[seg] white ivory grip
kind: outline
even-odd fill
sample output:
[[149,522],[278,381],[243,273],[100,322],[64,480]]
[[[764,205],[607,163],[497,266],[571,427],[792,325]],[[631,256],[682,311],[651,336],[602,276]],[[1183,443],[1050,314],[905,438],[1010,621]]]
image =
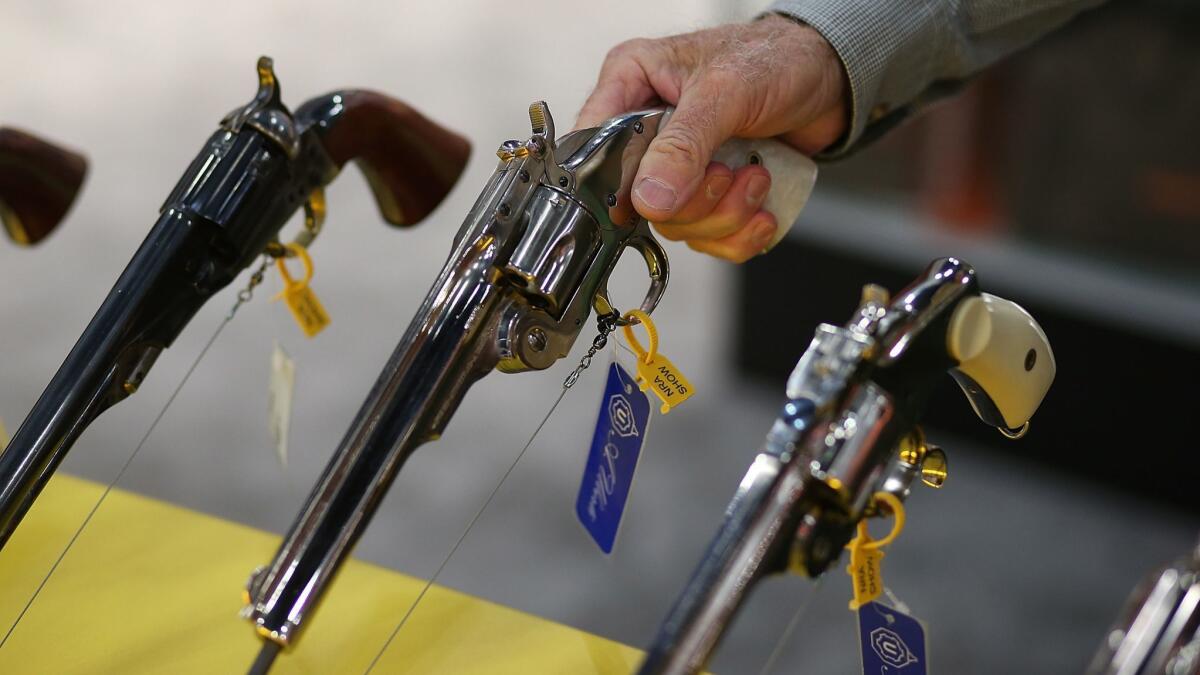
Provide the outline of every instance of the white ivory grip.
[[775,216],[778,227],[776,235],[766,249],[772,248],[783,239],[796,220],[812,193],[818,172],[818,168],[815,162],[795,149],[779,141],[770,139],[744,139],[734,138],[719,147],[713,159],[735,170],[750,164],[762,164],[772,176],[771,186],[762,208]]
[[982,420],[994,426],[1005,426],[1009,431],[1021,429],[1033,415],[1050,387],[1056,372],[1055,359],[1046,335],[1033,317],[1016,303],[984,292],[980,296],[966,299],[959,305],[951,319],[947,339],[949,354],[960,363],[953,374]]

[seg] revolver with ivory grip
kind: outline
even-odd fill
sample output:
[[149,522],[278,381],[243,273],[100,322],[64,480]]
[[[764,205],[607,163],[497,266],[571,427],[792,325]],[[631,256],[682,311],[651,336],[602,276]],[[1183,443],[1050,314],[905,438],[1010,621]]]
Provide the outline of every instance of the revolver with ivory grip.
[[357,160],[369,180],[384,218],[394,225],[410,225],[424,218],[447,194],[465,166],[469,146],[464,139],[441,128],[402,103],[368,90],[346,90],[311,99],[293,113],[282,102],[271,60],[263,56],[257,64],[259,87],[254,100],[227,115],[187,168],[161,208],[158,219],[93,318],[0,457],[0,547],[6,542],[77,438],[100,413],[136,391],[162,350],[169,347],[204,303],[262,255],[285,256],[277,233],[302,206],[308,218],[296,242],[306,246],[318,232],[324,212],[323,187],[333,181],[346,161]]
[[1200,672],[1200,543],[1189,556],[1174,561],[1143,581],[1131,595],[1117,622],[1112,626],[1086,672],[1090,675],[1194,675]]
[[82,155],[57,146],[28,133],[7,127],[0,127],[0,224],[11,240],[19,245],[26,246],[37,244],[50,234],[67,213],[81,188],[87,169],[87,161]]
[[947,258],[934,261],[924,274],[891,301],[882,287],[866,286],[860,307],[845,327],[822,324],[787,382],[787,401],[729,506],[716,537],[661,627],[639,672],[643,675],[701,672],[757,579],[787,569],[816,578],[836,561],[862,518],[876,514],[872,498],[881,491],[905,499],[915,476],[936,487],[945,480],[945,453],[926,444],[918,425],[930,395],[947,371],[957,380],[981,420],[1013,438],[1022,434],[1053,380],[1056,365],[1049,343],[1035,320],[1015,303],[981,292],[974,270],[963,261]]
[[[252,574],[248,584],[246,615],[266,642],[252,672],[266,672],[281,647],[290,646],[356,543],[406,459],[420,446],[439,437],[471,384],[494,370],[510,373],[546,369],[569,353],[594,307],[602,326],[595,347],[621,319],[608,297],[607,280],[624,249],[632,248],[644,258],[651,283],[640,309],[652,313],[667,287],[668,261],[664,251],[630,203],[630,189],[640,161],[663,121],[666,110],[657,109],[621,115],[598,127],[575,131],[556,139],[553,120],[544,102],[530,105],[531,138],[503,143],[497,152],[500,162],[458,231],[448,259],[272,561]],[[757,160],[775,173],[776,184],[787,182],[794,167],[812,165],[796,151],[777,154],[777,141],[744,144],[745,156],[725,156],[735,167]],[[780,223],[796,216],[776,213]]]

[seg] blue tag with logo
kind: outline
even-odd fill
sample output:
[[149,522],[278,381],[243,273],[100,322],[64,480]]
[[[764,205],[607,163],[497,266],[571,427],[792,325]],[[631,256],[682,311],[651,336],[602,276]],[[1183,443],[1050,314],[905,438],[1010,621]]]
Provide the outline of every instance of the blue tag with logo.
[[928,675],[927,649],[924,626],[916,619],[878,602],[869,602],[858,609],[861,650],[864,675]]
[[610,367],[594,434],[576,504],[576,514],[583,526],[605,554],[612,552],[644,440],[651,409],[647,395],[639,389],[635,380],[615,361]]

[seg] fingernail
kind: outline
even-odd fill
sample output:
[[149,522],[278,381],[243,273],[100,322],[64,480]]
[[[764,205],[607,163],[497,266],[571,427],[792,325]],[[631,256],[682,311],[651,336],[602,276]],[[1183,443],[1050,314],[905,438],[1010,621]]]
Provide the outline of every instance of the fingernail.
[[646,177],[639,182],[634,191],[634,195],[640,199],[644,204],[656,210],[669,211],[675,206],[676,194],[674,190],[662,181],[651,177]]
[[718,200],[724,195],[730,186],[732,181],[731,177],[720,175],[712,178],[707,182],[706,189],[706,195],[711,200]]
[[749,181],[747,185],[746,199],[748,205],[756,207],[762,203],[770,186],[770,178],[762,175],[755,175]]
[[755,245],[764,248],[770,244],[776,233],[777,227],[769,222],[761,222],[755,226],[752,236]]

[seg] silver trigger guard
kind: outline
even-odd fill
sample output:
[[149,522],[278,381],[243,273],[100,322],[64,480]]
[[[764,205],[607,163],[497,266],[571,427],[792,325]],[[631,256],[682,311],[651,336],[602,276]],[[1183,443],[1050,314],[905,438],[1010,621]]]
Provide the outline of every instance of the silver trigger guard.
[[[646,264],[651,284],[639,309],[649,315],[656,309],[666,290],[669,278],[669,264],[667,254],[661,244],[650,232],[646,222],[642,220],[637,227],[637,231],[624,242],[622,253],[629,248],[633,248],[640,252]],[[618,315],[615,326],[624,326],[639,323],[635,320],[627,320],[612,305],[609,295],[606,278],[593,300],[593,307],[600,316],[614,313]]]

